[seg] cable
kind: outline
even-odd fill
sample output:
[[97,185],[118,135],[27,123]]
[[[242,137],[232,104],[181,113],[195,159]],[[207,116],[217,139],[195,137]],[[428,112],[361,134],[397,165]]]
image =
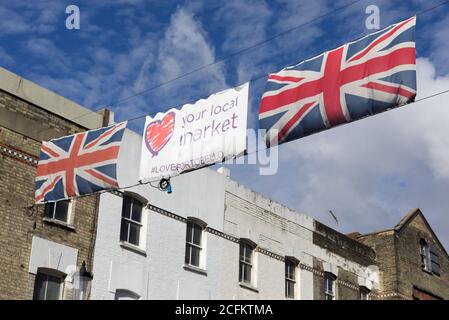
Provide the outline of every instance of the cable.
[[[309,22],[303,24],[289,29],[278,35],[264,41],[263,43],[270,41],[279,36],[301,27],[332,13],[354,4],[362,0],[357,0],[345,6],[341,7],[336,10],[329,12],[322,16],[315,18]],[[425,14],[444,5],[449,3],[449,0],[446,0],[434,6],[425,9],[416,13],[416,16],[420,15]],[[420,99],[416,100],[410,104],[416,103],[449,92],[449,89],[429,96],[424,97]],[[150,184],[159,181],[159,179],[156,180],[143,183],[139,183],[131,186],[115,189],[113,190],[125,190],[139,185]],[[139,119],[148,116],[145,114],[128,119],[127,121],[131,121]],[[254,81],[266,76],[266,72],[263,75],[252,78],[247,81]],[[31,208],[36,204],[29,206],[21,206],[16,208]],[[248,51],[250,47],[240,50],[240,52]],[[250,155],[259,151],[257,150],[251,153],[247,153],[246,155]],[[104,190],[98,193],[109,192],[109,190]],[[140,92],[148,92],[151,88]],[[72,119],[67,120],[72,121],[80,117],[77,117]],[[255,47],[262,44],[261,43],[252,46]],[[226,61],[227,57],[221,59]],[[126,99],[133,97],[137,95],[134,95],[127,98]],[[88,196],[86,195],[78,196],[79,197]],[[220,62],[221,61],[217,61],[213,64]],[[234,55],[238,55],[235,52]],[[192,101],[198,100],[198,98]],[[307,58],[302,60],[307,60]],[[205,65],[204,68],[208,65]],[[85,115],[89,113],[83,114]],[[174,175],[176,176],[180,174]],[[39,131],[44,132],[45,131]]]
[[[103,193],[108,192],[120,191],[129,189],[138,186],[145,185],[149,184],[151,187],[159,189],[157,186],[153,186],[152,183],[158,182],[162,178],[157,178],[157,179],[141,182],[131,185],[114,189],[103,190],[93,193],[77,196],[75,197],[79,198]],[[411,105],[425,100],[430,99],[443,94],[449,93],[449,89],[435,93],[416,100],[412,102],[405,105]],[[34,204],[26,206],[19,206],[14,208],[10,208],[10,210],[21,209],[31,209],[37,205],[42,205],[46,203],[42,203],[40,204]],[[252,155],[260,151],[259,149],[249,153],[246,153],[244,156]],[[169,176],[173,178],[188,172],[178,172],[177,174]],[[288,143],[297,140],[293,140],[281,144],[284,145]],[[220,163],[214,163],[207,166],[211,166]],[[197,169],[202,169],[205,167],[201,167]],[[220,162],[224,163],[225,161]]]
[[[286,30],[260,42],[245,48],[241,49],[208,64],[203,65],[199,67],[188,72],[166,81],[157,84],[152,87],[146,89],[129,96],[119,99],[109,103],[109,105],[104,105],[97,108],[96,107],[97,111],[90,110],[83,114],[74,118],[67,120],[72,121],[81,118],[91,113],[95,113],[101,109],[110,106],[115,106],[122,102],[127,101],[138,96],[145,94],[151,91],[181,79],[202,70],[217,64],[228,60],[245,52],[265,44],[292,31],[299,29],[315,22],[330,15],[343,10],[363,0],[356,0],[352,2],[343,6],[339,7],[324,14],[316,17],[306,22]],[[50,129],[45,129],[43,132]]]
[[[123,102],[146,93],[167,84],[208,67],[226,60],[233,56],[237,55],[241,52],[243,52],[268,42],[293,30],[297,29],[324,17],[333,12],[341,10],[360,1],[359,0],[347,5],[339,8],[334,11],[327,13],[299,26],[294,27],[268,39],[264,41],[247,48],[245,48],[228,56],[209,64],[205,65],[180,76],[159,84],[153,87],[144,90],[135,94],[122,99],[117,100],[111,105],[117,105],[118,102]],[[423,15],[429,12],[449,3],[449,0],[446,0],[436,5],[417,12],[415,16]],[[194,98],[188,102],[170,107],[171,108],[178,108],[186,104],[192,103],[204,97],[203,95]],[[249,79],[245,82],[250,82],[258,80],[266,76],[268,74],[264,72],[264,73]],[[145,117],[150,114],[146,113],[123,121],[131,122]],[[355,35],[351,35],[344,43],[350,42],[355,37],[360,37],[366,34],[363,32]],[[67,120],[72,121],[92,113],[96,113],[93,110],[72,119]],[[316,56],[315,54],[301,60],[307,60]],[[287,65],[291,65],[297,63],[298,59],[295,59],[295,61]],[[91,130],[100,128],[102,127],[92,128]],[[44,132],[50,128],[40,131]]]

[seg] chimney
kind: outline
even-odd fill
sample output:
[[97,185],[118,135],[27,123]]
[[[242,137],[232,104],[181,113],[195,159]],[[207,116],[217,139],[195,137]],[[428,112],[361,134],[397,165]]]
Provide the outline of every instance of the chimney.
[[102,126],[108,126],[114,123],[114,112],[113,112],[106,108],[103,108],[97,112],[103,116],[103,121]]

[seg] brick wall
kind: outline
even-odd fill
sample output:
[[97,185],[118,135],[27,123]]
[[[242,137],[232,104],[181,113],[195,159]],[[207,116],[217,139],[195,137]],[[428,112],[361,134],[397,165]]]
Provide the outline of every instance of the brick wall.
[[[377,257],[377,264],[380,270],[380,298],[389,299],[413,299],[413,288],[416,287],[444,299],[449,299],[449,260],[446,254],[438,244],[438,241],[421,214],[417,214],[405,225],[399,230],[387,230],[382,232],[358,236],[358,240],[371,247],[376,251]],[[438,246],[441,268],[441,275],[437,276],[427,272],[422,269],[420,252],[420,239],[423,239]]]
[[[90,270],[92,266],[92,256],[96,227],[96,215],[97,197],[91,196],[77,199],[72,206],[73,228],[67,228],[43,221],[43,205],[30,209],[26,208],[34,203],[34,180],[36,168],[36,164],[32,162],[23,160],[23,154],[37,160],[39,154],[40,142],[36,137],[44,135],[47,139],[86,130],[71,122],[56,116],[0,90],[0,112],[10,114],[14,120],[0,126],[0,147],[9,150],[13,150],[17,153],[0,152],[0,159],[0,299],[31,299],[34,285],[34,275],[28,273],[28,267],[31,250],[32,237],[37,236],[78,249],[78,269],[84,259],[87,263]],[[70,296],[69,292],[64,296]]]
[[[449,260],[437,243],[432,233],[428,228],[422,217],[418,215],[401,231],[397,239],[398,285],[399,292],[407,296],[412,296],[414,286],[427,291],[435,295],[445,299],[449,299]],[[421,237],[429,243],[433,243],[438,249],[440,264],[441,264],[440,271],[441,275],[439,276],[428,273],[422,270],[420,251],[420,241]]]

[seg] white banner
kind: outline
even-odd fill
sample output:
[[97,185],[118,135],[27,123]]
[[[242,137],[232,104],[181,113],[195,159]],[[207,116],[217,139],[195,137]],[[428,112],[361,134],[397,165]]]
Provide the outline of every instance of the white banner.
[[226,160],[243,154],[246,148],[246,137],[249,83],[214,94],[193,104],[186,104],[180,109],[173,108],[164,113],[159,113],[153,118],[147,116],[143,136],[139,179],[143,182],[150,179],[172,176]]

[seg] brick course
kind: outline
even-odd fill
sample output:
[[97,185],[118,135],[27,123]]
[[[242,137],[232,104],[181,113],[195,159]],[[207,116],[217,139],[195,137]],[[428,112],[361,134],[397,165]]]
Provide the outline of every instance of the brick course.
[[[29,208],[34,202],[34,184],[36,165],[1,152],[0,157],[0,220],[2,224],[0,228],[0,299],[32,299],[35,276],[28,272],[32,238],[36,236],[78,249],[78,269],[84,259],[87,263],[88,270],[92,270],[92,254],[94,245],[96,229],[96,216],[97,196],[80,197],[72,204],[73,229],[50,223],[43,220],[43,205]],[[15,113],[15,118],[19,121],[33,121],[37,126],[29,129],[29,135],[21,126],[20,133],[15,130],[17,123],[11,123],[8,127],[0,126],[0,145],[4,146],[37,159],[39,155],[41,142],[34,137],[42,131],[50,138],[80,132],[86,129],[37,107],[5,92],[0,90],[0,111],[9,111]],[[68,298],[72,296],[69,285],[65,285],[64,297]]]

